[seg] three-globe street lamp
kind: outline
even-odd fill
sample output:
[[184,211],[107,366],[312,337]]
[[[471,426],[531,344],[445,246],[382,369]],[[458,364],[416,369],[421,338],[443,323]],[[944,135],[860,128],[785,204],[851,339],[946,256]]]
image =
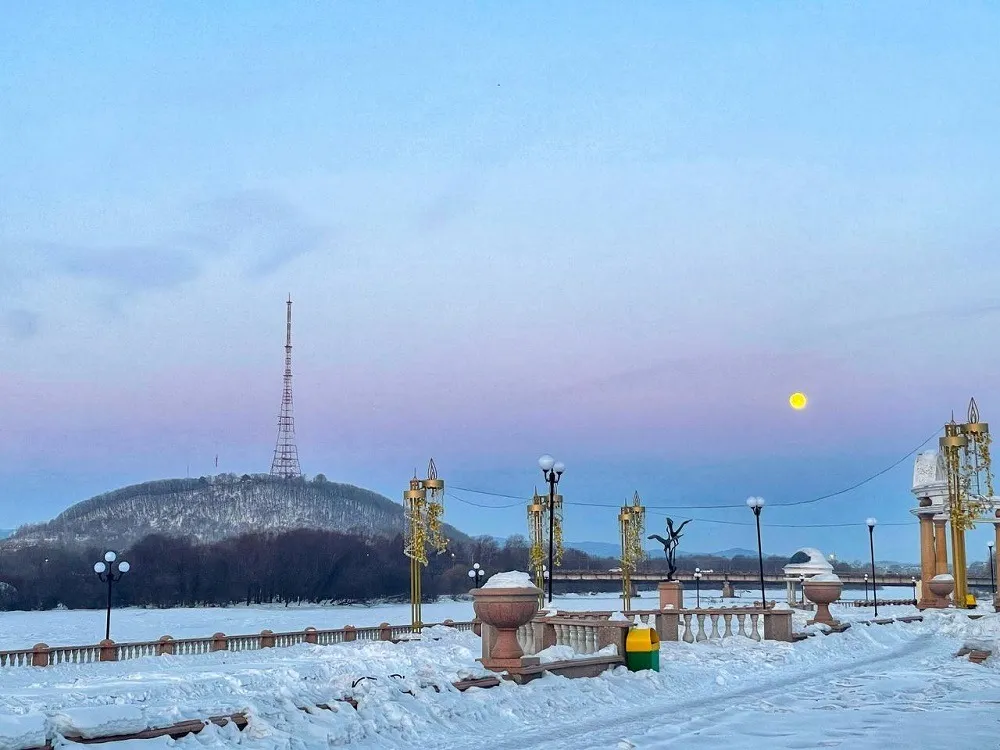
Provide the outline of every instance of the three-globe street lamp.
[[110,640],[110,624],[112,601],[112,585],[120,580],[124,574],[130,571],[130,564],[124,560],[118,560],[117,554],[113,551],[107,551],[104,556],[104,560],[94,564],[93,569],[100,581],[107,584],[107,600],[106,631],[105,640]]
[[[554,551],[555,489],[565,469],[565,465],[561,462],[554,459],[551,455],[545,454],[539,458],[538,464],[549,487],[549,500],[548,504],[549,522],[548,555],[548,571],[554,570]],[[549,575],[547,584],[549,604],[553,601],[553,576]]]
[[988,542],[988,559],[990,571],[991,583],[991,593],[994,599],[996,598],[997,589],[996,588],[995,563],[994,542]]
[[752,496],[746,499],[747,506],[751,509],[755,516],[756,522],[758,550],[760,583],[762,596],[761,604],[762,608],[766,609],[766,597],[764,583],[764,577],[761,536],[760,519],[760,515],[765,503],[764,498],[760,497]]
[[877,590],[877,585],[875,567],[874,542],[874,529],[877,522],[875,518],[869,517],[866,522],[869,532],[870,542],[872,577],[872,594],[874,605],[874,614],[876,618],[878,617]]
[[804,574],[800,573],[799,578],[800,590],[800,594],[801,604],[805,606],[805,601],[804,584],[805,578]]
[[699,567],[696,567],[693,576],[695,581],[696,587],[696,608],[700,608],[700,581],[702,577],[702,573]]
[[869,601],[869,574],[865,572],[864,576],[865,592],[865,598],[864,600],[866,607]]
[[918,604],[917,596],[917,581],[915,576],[911,576],[911,582],[913,593],[914,606]]
[[473,568],[468,571],[468,576],[473,579],[474,588],[479,588],[481,579],[485,576],[485,572],[478,562],[473,564]]

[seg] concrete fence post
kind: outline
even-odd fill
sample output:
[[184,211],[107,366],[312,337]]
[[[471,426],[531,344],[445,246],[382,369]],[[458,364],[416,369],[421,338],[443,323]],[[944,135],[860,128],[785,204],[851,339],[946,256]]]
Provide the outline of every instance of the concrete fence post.
[[114,640],[106,639],[99,642],[100,650],[99,661],[104,662],[110,662],[117,661],[117,650]]
[[305,643],[316,645],[318,643],[317,628],[310,626],[304,630],[305,636]]
[[482,623],[477,617],[473,621],[473,625],[472,627],[474,634],[481,637],[482,635]]
[[174,645],[172,637],[169,635],[160,636],[158,643],[158,655],[174,655]]
[[391,641],[392,637],[392,633],[390,624],[386,622],[379,623],[380,633],[380,640],[385,641]]
[[33,647],[32,652],[31,666],[36,667],[45,667],[49,666],[50,660],[50,650],[46,643],[38,643]]
[[657,631],[660,641],[675,642],[679,640],[679,625],[680,613],[676,611],[664,611],[656,614],[656,623]]
[[358,629],[352,625],[347,625],[344,629],[344,641],[346,642],[355,641],[357,637],[356,630]]
[[775,610],[768,610],[763,614],[764,624],[764,640],[792,642],[792,624],[791,611]]
[[275,645],[275,640],[273,630],[265,629],[260,632],[260,648],[273,648]]
[[210,650],[214,652],[227,650],[227,638],[225,634],[220,632],[218,632],[212,635]]

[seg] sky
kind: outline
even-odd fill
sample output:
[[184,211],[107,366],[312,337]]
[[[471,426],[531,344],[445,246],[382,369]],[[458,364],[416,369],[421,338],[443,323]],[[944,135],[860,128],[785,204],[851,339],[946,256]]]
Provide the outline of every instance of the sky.
[[[975,395],[986,421],[1000,412],[994,332],[1000,322],[998,176],[1000,172],[1000,10],[987,3],[392,3],[261,3],[230,7],[177,0],[124,7],[58,1],[6,9],[0,27],[0,528],[41,521],[96,493],[153,478],[268,471],[274,445],[283,363],[284,299],[294,297],[295,421],[302,469],[400,498],[410,476],[432,456],[450,489],[445,518],[472,535],[526,533],[522,498],[542,483],[536,457],[548,452],[565,461],[566,539],[614,542],[618,504],[637,491],[650,508],[649,533],[663,529],[664,517],[691,518],[680,552],[756,546],[747,495],[764,496],[763,547],[778,555],[809,545],[850,560],[868,555],[867,516],[879,518],[877,557],[915,561],[918,548],[909,489],[914,449],[933,447],[943,424]],[[984,559],[990,529],[969,534],[969,560]],[[831,499],[781,508],[844,489],[894,465],[877,479]],[[787,395],[800,389],[811,398],[805,411],[791,411]]]

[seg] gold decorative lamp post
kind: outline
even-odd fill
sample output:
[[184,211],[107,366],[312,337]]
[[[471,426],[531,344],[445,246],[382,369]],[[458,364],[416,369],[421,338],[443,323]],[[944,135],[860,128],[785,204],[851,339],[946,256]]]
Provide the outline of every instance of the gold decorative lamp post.
[[974,527],[977,520],[991,507],[993,494],[990,448],[991,439],[988,424],[981,421],[977,405],[973,397],[969,405],[967,422],[959,424],[953,420],[945,426],[945,434],[939,441],[945,464],[948,482],[949,518],[951,525],[952,557],[952,575],[954,579],[954,602],[957,607],[975,607],[968,594],[965,532]]
[[432,458],[429,463],[426,478],[418,479],[415,473],[409,484],[409,488],[404,494],[405,529],[404,534],[404,554],[411,559],[411,619],[413,630],[419,630],[422,626],[422,616],[421,611],[422,593],[421,589],[422,569],[428,562],[427,549],[429,544],[439,554],[447,550],[448,541],[443,532],[443,513],[444,481],[438,477],[435,464]]
[[628,612],[631,608],[632,588],[632,576],[641,560],[645,558],[645,553],[642,543],[645,530],[645,509],[641,504],[641,500],[636,490],[631,505],[626,504],[621,507],[619,516],[621,547],[621,563],[624,610]]
[[533,573],[536,587],[541,590],[539,597],[539,609],[544,606],[545,575],[546,570],[545,563],[546,556],[545,549],[546,538],[545,531],[547,514],[546,509],[546,500],[537,493],[537,488],[535,488],[531,502],[527,506],[527,516],[529,535],[529,566]]

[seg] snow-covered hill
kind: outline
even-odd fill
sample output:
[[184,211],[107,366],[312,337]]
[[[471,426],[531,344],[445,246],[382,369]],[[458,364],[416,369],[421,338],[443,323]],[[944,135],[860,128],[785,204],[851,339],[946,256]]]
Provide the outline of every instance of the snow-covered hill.
[[[125,547],[152,533],[193,538],[204,543],[248,533],[277,532],[306,528],[392,537],[403,530],[403,511],[400,505],[381,495],[352,485],[329,482],[321,475],[310,481],[299,479],[286,480],[266,475],[242,475],[225,474],[212,477],[159,480],[121,488],[73,505],[50,522],[20,528],[11,537],[7,544],[33,544],[41,542],[88,543]],[[449,538],[466,538],[454,529],[447,528]]]

